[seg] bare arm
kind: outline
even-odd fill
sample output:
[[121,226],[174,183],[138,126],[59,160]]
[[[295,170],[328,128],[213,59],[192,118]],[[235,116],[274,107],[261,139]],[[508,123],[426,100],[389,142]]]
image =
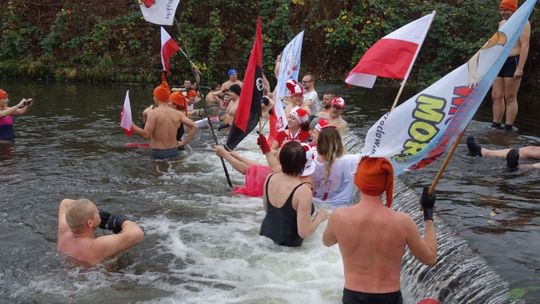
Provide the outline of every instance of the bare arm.
[[523,69],[528,56],[530,39],[530,35],[531,29],[530,22],[527,21],[523,30],[519,38],[520,48],[519,59],[514,76],[514,78],[517,78],[522,77],[523,73]]
[[180,121],[186,126],[190,128],[190,130],[179,144],[179,146],[184,146],[191,142],[193,138],[197,133],[198,132],[198,128],[192,120],[187,117],[184,113],[180,113],[181,115]]
[[405,229],[404,230],[406,234],[406,243],[415,257],[421,262],[429,266],[433,266],[437,261],[437,242],[434,224],[432,220],[424,221],[425,229],[424,237],[421,237],[418,229],[411,217],[403,213],[400,219],[403,223]]
[[335,210],[330,216],[328,220],[327,226],[323,234],[323,244],[328,247],[335,245],[337,243],[337,239],[334,233],[333,229],[334,223],[338,220],[337,218],[338,216]]
[[63,199],[60,204],[59,206],[58,217],[58,223],[57,238],[60,239],[60,235],[61,235],[69,231],[70,229],[67,223],[66,216],[66,211],[69,206],[75,201],[71,199]]
[[304,239],[310,236],[322,222],[328,218],[328,212],[326,209],[322,209],[317,213],[316,218],[312,220],[311,214],[312,198],[312,193],[310,188],[306,185],[301,185],[298,189],[295,194],[293,200],[297,200],[297,227],[299,236]]
[[266,193],[268,183],[270,178],[273,175],[271,174],[269,175],[268,175],[263,185],[263,207],[265,211],[266,213],[267,211],[268,207],[267,191]]
[[148,114],[146,123],[145,124],[144,129],[143,129],[139,127],[135,124],[133,122],[132,127],[133,131],[134,131],[142,137],[146,139],[150,138],[155,126],[155,114],[151,110]]
[[4,110],[0,111],[0,117],[9,116],[17,116],[25,114],[29,108],[23,103],[27,100],[26,99],[22,99],[16,106],[9,107]]
[[104,259],[114,256],[132,247],[141,242],[144,236],[144,233],[140,227],[136,223],[132,221],[126,220],[122,225],[122,230],[120,233],[98,237],[95,241],[95,252],[100,253],[101,258]]

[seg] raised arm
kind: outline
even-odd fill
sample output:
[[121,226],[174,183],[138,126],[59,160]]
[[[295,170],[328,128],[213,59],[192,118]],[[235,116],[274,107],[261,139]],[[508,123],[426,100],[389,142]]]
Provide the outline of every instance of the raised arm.
[[101,219],[100,228],[105,229],[112,230],[114,234],[99,237],[96,239],[94,244],[95,248],[95,252],[99,253],[101,259],[105,259],[116,255],[132,247],[141,242],[144,236],[144,233],[140,227],[134,222],[125,218],[126,217],[112,215],[100,209],[100,215]]
[[58,215],[58,223],[57,238],[60,239],[60,235],[64,234],[64,233],[69,231],[70,229],[67,223],[66,216],[66,211],[69,206],[75,201],[71,199],[63,199],[60,204],[59,206]]

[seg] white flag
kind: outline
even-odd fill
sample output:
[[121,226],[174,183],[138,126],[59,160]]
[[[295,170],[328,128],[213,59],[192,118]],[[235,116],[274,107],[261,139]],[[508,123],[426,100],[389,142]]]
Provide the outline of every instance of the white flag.
[[162,25],[172,25],[174,20],[175,13],[180,0],[140,0],[140,6],[142,14],[145,20],[152,23]]
[[124,102],[123,109],[121,113],[121,118],[120,125],[127,136],[130,137],[132,134],[132,115],[129,96],[129,89],[126,93],[125,101]]

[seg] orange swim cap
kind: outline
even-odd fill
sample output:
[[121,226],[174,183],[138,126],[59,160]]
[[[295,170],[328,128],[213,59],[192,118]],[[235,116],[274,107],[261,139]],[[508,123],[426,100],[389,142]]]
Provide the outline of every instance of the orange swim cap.
[[8,99],[8,95],[7,92],[1,89],[0,90],[0,100],[7,99]]
[[154,98],[159,102],[168,102],[169,100],[170,95],[170,91],[161,85],[159,86],[158,86],[154,89],[153,94]]
[[393,197],[393,186],[394,172],[391,164],[386,158],[375,158],[363,157],[359,165],[355,177],[355,183],[361,192],[373,196],[378,196],[385,192],[386,192],[386,206],[391,208]]
[[187,101],[183,94],[179,92],[175,92],[170,95],[170,101],[172,101],[175,105],[185,107],[187,107]]
[[189,93],[188,91],[187,96],[188,98],[193,97],[197,97],[197,92],[194,90],[189,90]]
[[506,9],[511,11],[514,12],[517,10],[517,6],[518,6],[517,0],[502,0],[500,3],[500,4],[499,8]]

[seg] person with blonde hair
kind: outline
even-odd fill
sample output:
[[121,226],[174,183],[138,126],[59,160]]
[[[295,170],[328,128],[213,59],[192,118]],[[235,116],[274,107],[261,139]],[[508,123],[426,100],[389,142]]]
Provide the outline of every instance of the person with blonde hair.
[[339,207],[351,205],[353,202],[354,189],[353,184],[353,176],[357,165],[360,159],[360,155],[352,154],[347,154],[343,146],[340,133],[335,126],[330,125],[326,125],[320,129],[317,141],[317,148],[318,156],[316,160],[316,168],[312,176],[314,188],[313,195],[316,203],[321,203],[330,207]]

